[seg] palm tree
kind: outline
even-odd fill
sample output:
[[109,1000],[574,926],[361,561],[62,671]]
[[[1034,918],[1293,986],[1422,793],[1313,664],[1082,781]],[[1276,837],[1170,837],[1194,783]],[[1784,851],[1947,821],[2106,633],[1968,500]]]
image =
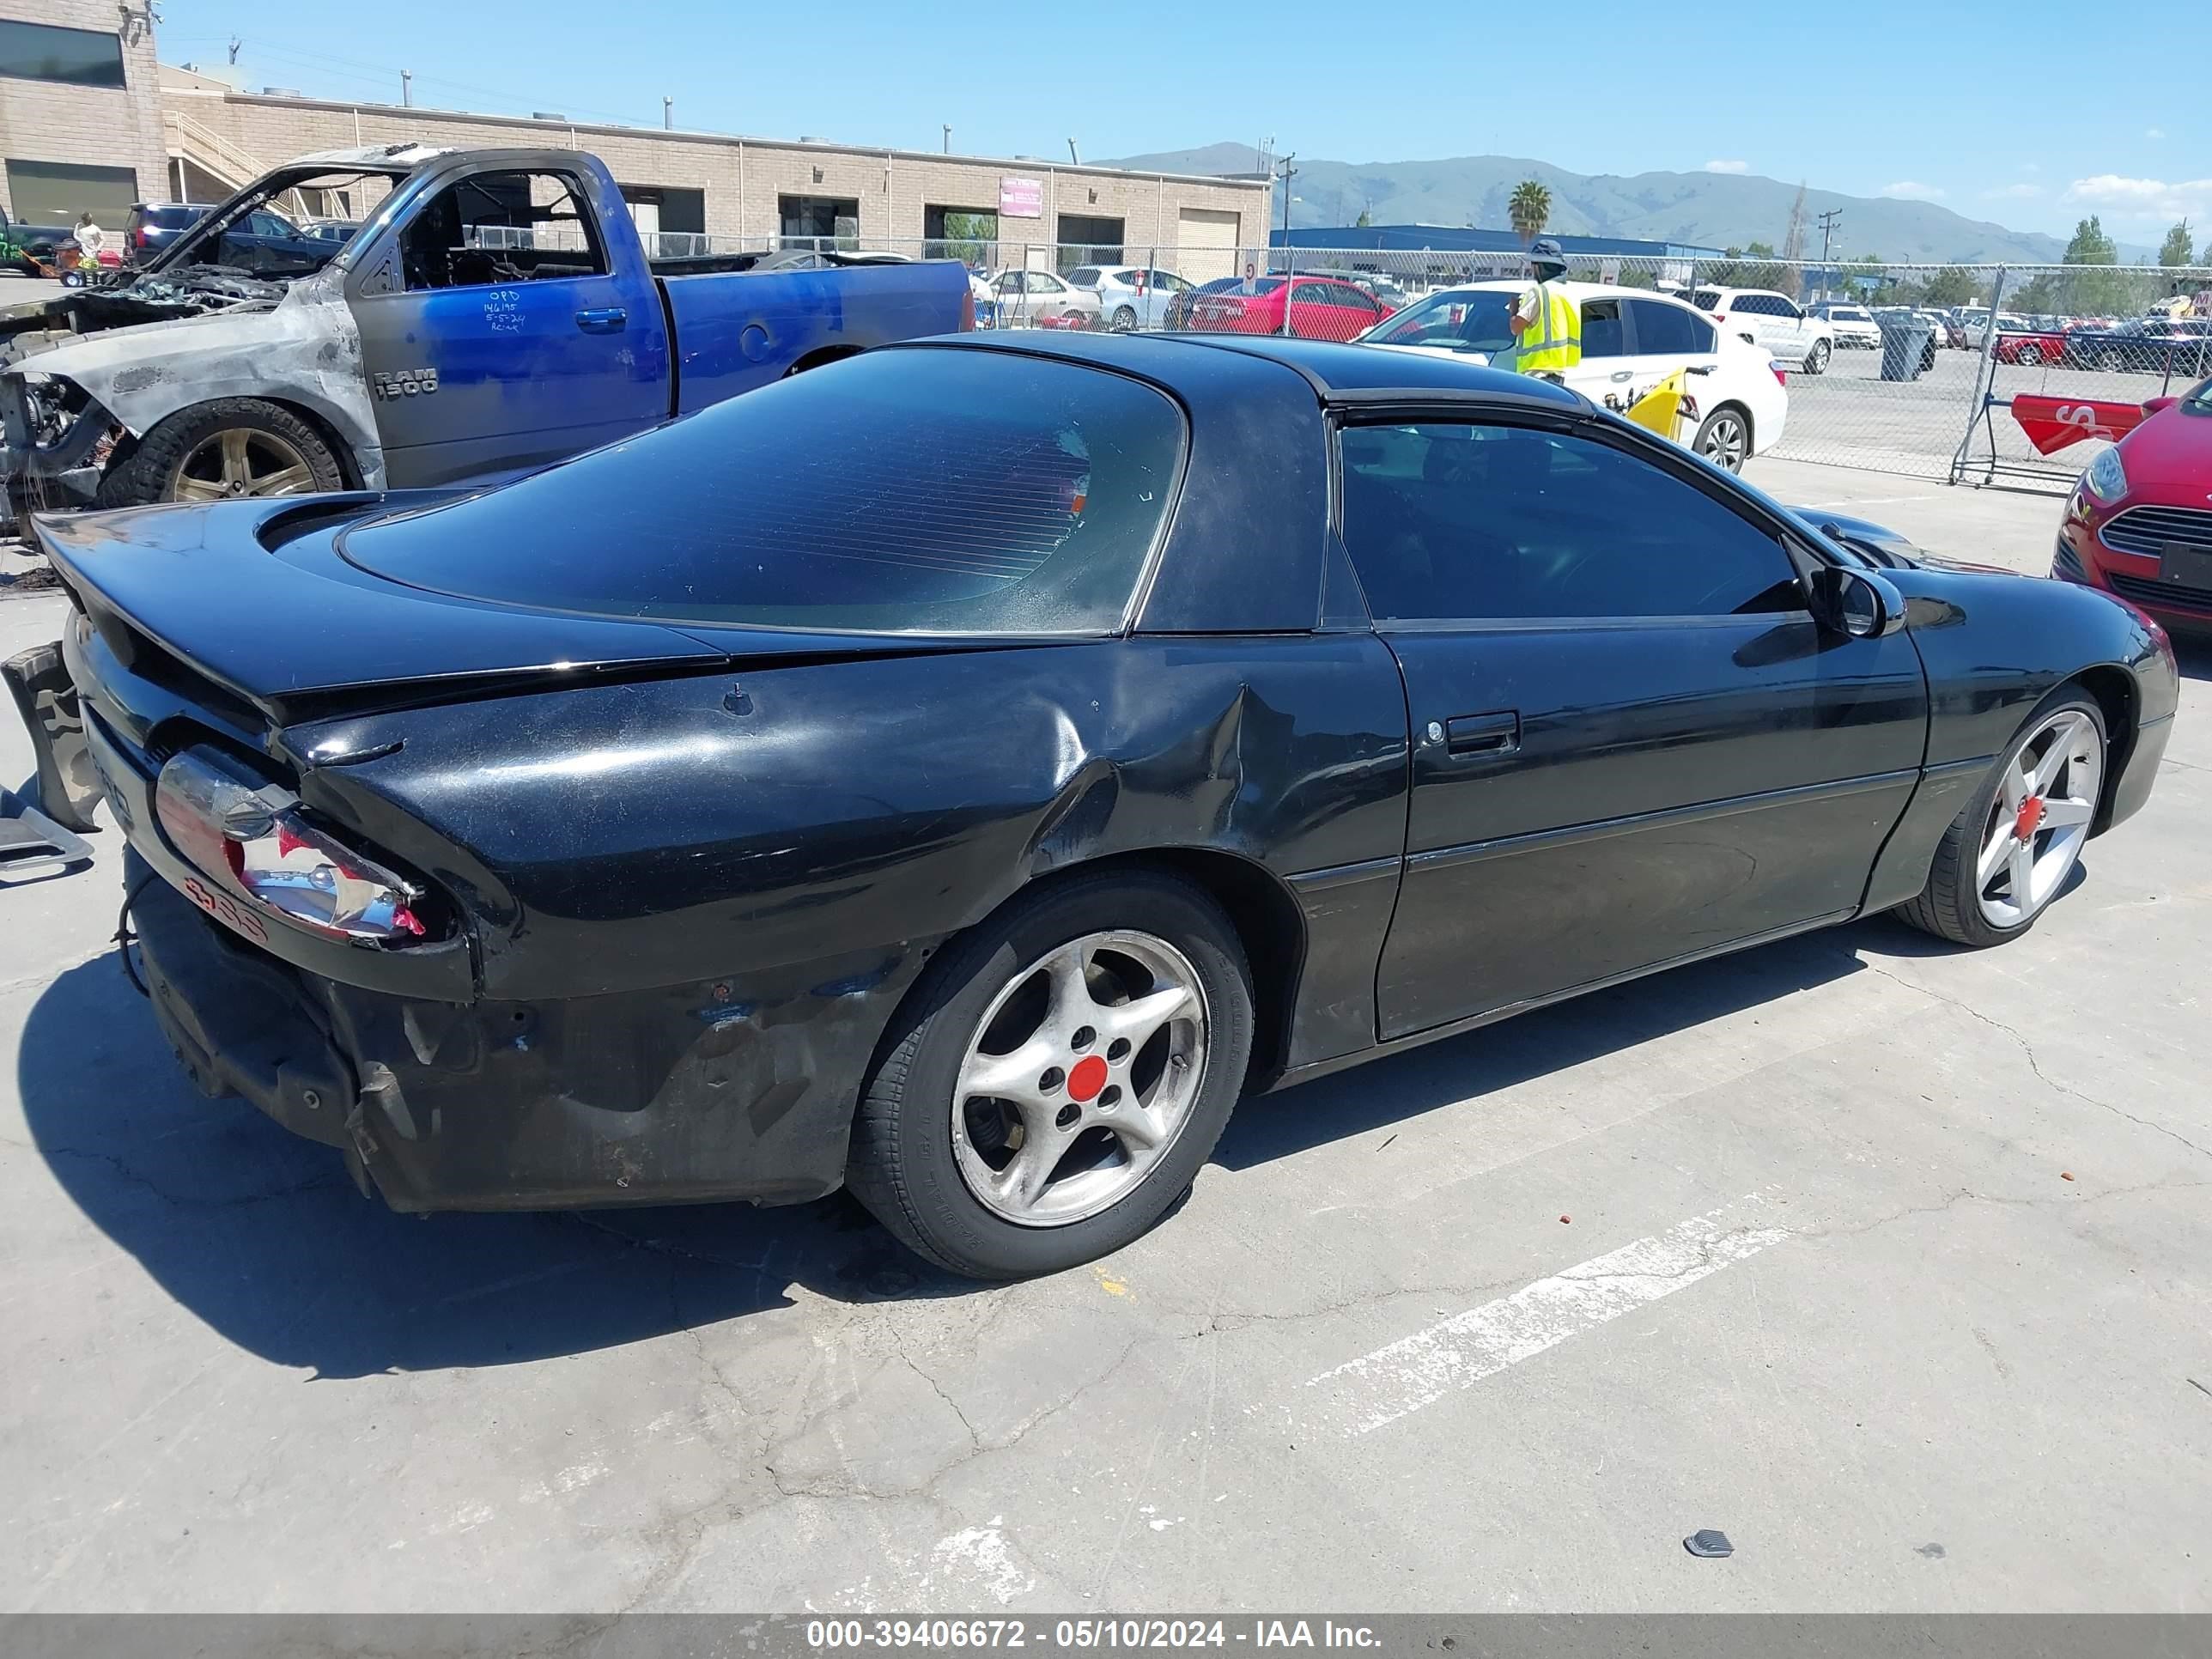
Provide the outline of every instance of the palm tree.
[[1544,229],[1551,210],[1552,200],[1549,190],[1534,177],[1524,180],[1514,189],[1509,202],[1509,213],[1513,228],[1525,244],[1531,241]]

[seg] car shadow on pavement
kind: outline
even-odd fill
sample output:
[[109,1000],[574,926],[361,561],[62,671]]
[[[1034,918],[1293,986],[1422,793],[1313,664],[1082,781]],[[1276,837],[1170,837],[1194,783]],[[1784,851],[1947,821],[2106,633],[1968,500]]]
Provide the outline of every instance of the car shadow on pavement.
[[2175,650],[2179,671],[2184,678],[2202,681],[2212,681],[2212,636],[2178,633],[2169,635]]
[[[908,1254],[848,1195],[769,1211],[738,1205],[500,1215],[401,1216],[358,1193],[332,1150],[292,1136],[237,1099],[206,1100],[193,1091],[112,952],[58,975],[30,1012],[20,1045],[18,1087],[33,1139],[70,1198],[172,1297],[227,1339],[264,1358],[327,1377],[502,1364],[609,1347],[792,1305],[790,1285],[845,1303],[964,1295],[989,1288],[938,1273]],[[1245,1169],[1502,1089],[1863,970],[1862,945],[1891,957],[1949,952],[1953,948],[1881,917],[1633,981],[1243,1105],[1212,1159],[1229,1170]]]
[[1884,915],[1669,970],[1578,997],[1246,1103],[1232,1119],[1214,1154],[1214,1163],[1239,1170],[1395,1124],[1447,1104],[1471,1102],[1537,1078],[1864,970],[1856,949],[1866,945],[1888,956],[1951,953],[1956,949]]
[[562,1213],[398,1215],[357,1192],[335,1151],[295,1138],[238,1099],[206,1100],[191,1087],[112,952],[58,975],[30,1011],[19,1048],[19,1093],[33,1139],[70,1199],[183,1306],[231,1341],[271,1361],[330,1376],[493,1365],[599,1349],[791,1305],[791,1285],[847,1303],[965,1293],[978,1287],[924,1267],[845,1195],[776,1211],[732,1205]]

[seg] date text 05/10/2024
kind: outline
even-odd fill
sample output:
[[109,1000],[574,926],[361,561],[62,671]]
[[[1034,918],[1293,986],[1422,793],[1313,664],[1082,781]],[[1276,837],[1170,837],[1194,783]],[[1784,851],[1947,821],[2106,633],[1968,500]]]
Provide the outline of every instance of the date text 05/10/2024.
[[924,1619],[837,1619],[809,1620],[805,1630],[808,1647],[824,1650],[875,1649],[932,1650],[965,1649],[1156,1649],[1249,1647],[1261,1649],[1322,1648],[1371,1650],[1382,1646],[1380,1638],[1370,1625],[1300,1619],[1255,1619],[1243,1622],[1218,1619],[1078,1618],[1051,1620],[938,1617]]

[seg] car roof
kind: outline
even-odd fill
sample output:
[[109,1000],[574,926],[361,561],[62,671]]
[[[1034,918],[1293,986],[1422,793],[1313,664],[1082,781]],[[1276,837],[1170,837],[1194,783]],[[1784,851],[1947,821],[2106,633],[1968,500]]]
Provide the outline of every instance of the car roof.
[[[1656,300],[1695,310],[1679,296],[1654,289],[1625,288],[1618,284],[1565,281],[1553,283],[1571,298],[1600,297],[1630,297]],[[1516,293],[1529,286],[1526,279],[1499,278],[1454,285],[1448,289],[1435,289],[1422,297],[1429,299],[1446,298],[1454,294],[1491,293]]]
[[[1139,374],[1175,391],[1186,380],[1223,386],[1248,376],[1272,378],[1269,365],[1300,375],[1322,402],[1372,402],[1389,395],[1542,404],[1567,412],[1588,409],[1581,395],[1528,376],[1419,354],[1320,340],[1236,334],[1072,333],[1047,337],[1043,331],[1021,331],[1015,334],[982,333],[938,337],[920,344],[1008,349],[1086,362]],[[1243,359],[1245,367],[1235,368],[1223,359]]]

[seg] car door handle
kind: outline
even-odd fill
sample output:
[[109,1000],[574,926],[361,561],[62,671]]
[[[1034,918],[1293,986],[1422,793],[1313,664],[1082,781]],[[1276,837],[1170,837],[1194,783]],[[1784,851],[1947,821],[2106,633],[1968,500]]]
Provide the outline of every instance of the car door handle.
[[575,323],[580,331],[589,333],[608,333],[622,331],[626,325],[627,311],[620,306],[580,310],[575,314]]
[[1501,757],[1516,752],[1521,744],[1521,724],[1517,710],[1488,712],[1452,718],[1445,725],[1447,754],[1454,757]]
[[1625,383],[1634,378],[1634,370],[1625,369],[1613,373],[1609,379],[1614,383]]

